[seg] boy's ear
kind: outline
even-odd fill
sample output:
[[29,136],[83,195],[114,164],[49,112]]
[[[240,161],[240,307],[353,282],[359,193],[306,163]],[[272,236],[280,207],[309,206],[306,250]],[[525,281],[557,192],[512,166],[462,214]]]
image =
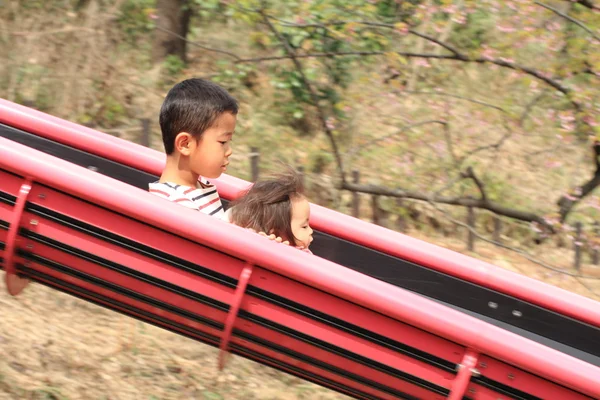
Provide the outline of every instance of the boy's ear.
[[189,156],[191,153],[195,144],[195,139],[194,141],[192,135],[186,132],[180,132],[175,139],[174,145],[176,150],[180,153],[185,156]]

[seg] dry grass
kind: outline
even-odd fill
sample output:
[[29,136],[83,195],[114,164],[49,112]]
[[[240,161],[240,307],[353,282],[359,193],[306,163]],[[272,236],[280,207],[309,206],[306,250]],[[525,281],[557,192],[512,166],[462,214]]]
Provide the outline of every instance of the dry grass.
[[117,399],[129,400],[188,399],[211,400],[227,399],[238,400],[260,399],[271,400],[345,399],[346,397],[240,357],[231,356],[224,372],[219,372],[216,365],[218,351],[214,348],[132,319],[39,285],[32,283],[20,297],[10,297],[2,284],[0,292],[0,347],[2,351],[0,362],[0,400],[27,399],[70,399],[100,400]]

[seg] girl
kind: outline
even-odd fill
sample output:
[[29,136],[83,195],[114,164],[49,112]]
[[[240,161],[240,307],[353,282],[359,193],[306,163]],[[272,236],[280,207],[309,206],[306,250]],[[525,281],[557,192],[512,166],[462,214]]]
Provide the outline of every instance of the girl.
[[313,239],[312,234],[313,232],[309,224],[310,210],[309,203],[304,195],[304,189],[300,175],[293,170],[289,170],[270,179],[256,182],[236,200],[232,202],[229,214],[230,221],[234,224],[258,232],[262,232],[279,237],[293,246],[310,253],[308,248]]

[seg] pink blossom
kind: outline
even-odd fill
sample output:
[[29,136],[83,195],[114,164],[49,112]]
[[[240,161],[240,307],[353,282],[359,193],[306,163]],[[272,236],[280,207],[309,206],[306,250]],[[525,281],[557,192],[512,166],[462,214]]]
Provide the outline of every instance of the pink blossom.
[[546,26],[549,31],[556,31],[561,29],[561,25],[560,23],[555,21],[555,22],[548,23],[547,26]]
[[593,127],[599,126],[598,125],[598,123],[594,120],[592,116],[588,115],[587,115],[583,117],[583,121]]
[[548,225],[553,226],[558,224],[559,222],[559,220],[557,218],[553,217],[543,217],[544,222]]
[[434,142],[433,147],[440,156],[444,154],[445,150],[445,144],[443,141],[439,141],[435,143]]
[[332,118],[328,118],[326,121],[326,125],[328,129],[333,130],[334,130],[336,126],[335,124],[335,120]]
[[548,168],[553,169],[562,166],[562,162],[558,161],[549,161],[545,163],[545,167]]
[[409,33],[409,29],[408,25],[404,24],[403,24],[398,28],[397,26],[394,30],[400,34],[405,35]]
[[497,28],[500,32],[507,33],[511,33],[516,31],[517,30],[513,27],[498,25],[497,24]]
[[442,8],[442,11],[446,13],[451,14],[455,13],[457,11],[457,7],[455,4],[451,4]]
[[497,53],[498,52],[494,49],[484,46],[484,48],[481,54],[482,54],[482,57],[489,59],[493,59]]
[[460,14],[452,18],[452,21],[458,24],[462,24],[461,25],[466,23],[466,15],[462,14]]
[[572,112],[562,112],[560,113],[559,114],[559,120],[562,128],[570,132],[574,131],[575,129],[575,117]]
[[555,52],[557,52],[561,50],[564,46],[564,42],[560,41],[559,41],[547,47],[551,50]]

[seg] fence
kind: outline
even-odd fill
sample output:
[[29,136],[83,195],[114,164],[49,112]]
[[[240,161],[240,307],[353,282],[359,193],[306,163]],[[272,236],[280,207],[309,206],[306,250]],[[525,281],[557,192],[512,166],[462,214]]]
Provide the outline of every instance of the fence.
[[[580,221],[575,224],[575,231],[573,243],[573,267],[580,272],[583,261],[584,251],[583,225]],[[473,229],[467,231],[466,240],[466,246],[469,251],[475,251],[476,236],[474,232],[476,225],[476,211],[474,207],[467,207],[466,221],[466,225]],[[372,222],[376,224],[380,224],[380,220],[379,215],[381,211],[379,204],[379,195],[367,195],[363,194],[362,196],[370,196],[372,209]],[[600,253],[598,244],[594,244],[594,241],[589,241],[588,245],[590,260],[593,265],[600,265]],[[499,217],[495,215],[492,236],[492,240],[497,243],[502,243],[502,221]],[[352,215],[360,219],[360,194],[353,191]],[[592,229],[589,230],[600,244],[600,222],[595,222]],[[406,222],[404,218],[400,217],[397,222],[396,228],[400,231],[406,231]],[[353,183],[358,184],[360,179],[359,171],[355,170],[352,173]],[[402,206],[403,199],[397,199],[397,205]]]
[[[575,225],[573,245],[573,267],[579,272],[583,263],[585,247],[587,247],[589,254],[590,260],[593,265],[600,265],[600,222],[594,223],[592,229],[588,229],[596,239],[596,245],[588,243],[588,246],[584,246],[583,226],[579,221]],[[372,222],[379,225],[382,223],[381,216],[381,208],[379,204],[380,199],[380,195],[369,195],[352,192],[352,215],[360,219],[360,200],[361,196],[369,196],[371,201],[372,217]],[[476,245],[476,236],[473,231],[475,230],[477,218],[477,214],[475,208],[467,206],[466,223],[473,230],[468,230],[466,236],[466,246],[469,251],[475,251]],[[260,153],[258,147],[251,147],[249,155],[251,180],[254,182],[259,178],[260,172]],[[146,118],[140,120],[140,128],[138,139],[138,143],[148,147],[151,145],[151,133],[150,120]],[[497,243],[502,243],[502,237],[503,225],[502,221],[498,216],[494,216],[492,236],[492,240]],[[397,220],[395,228],[401,232],[406,231],[408,224],[404,216],[400,216]],[[359,171],[353,169],[352,178],[354,183],[359,183],[360,179]],[[404,200],[399,197],[396,201],[397,206],[403,207]],[[298,171],[304,176],[304,171],[303,167],[298,167]],[[137,130],[134,128],[126,128],[128,131],[132,129]],[[114,130],[117,134],[120,130]]]

